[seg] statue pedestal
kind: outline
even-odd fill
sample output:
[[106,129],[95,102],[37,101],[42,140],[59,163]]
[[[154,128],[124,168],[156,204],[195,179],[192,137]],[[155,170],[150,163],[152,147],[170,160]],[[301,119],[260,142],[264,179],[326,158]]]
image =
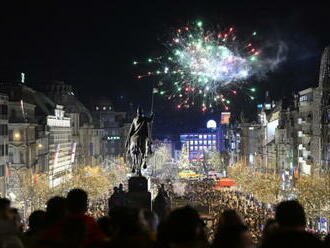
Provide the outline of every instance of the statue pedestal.
[[148,182],[146,178],[142,176],[134,176],[130,178],[128,182],[128,191],[131,192],[148,192]]
[[151,210],[151,194],[148,190],[148,182],[146,178],[142,176],[134,176],[129,179],[128,184],[127,203],[127,207],[138,208],[142,209],[140,208]]

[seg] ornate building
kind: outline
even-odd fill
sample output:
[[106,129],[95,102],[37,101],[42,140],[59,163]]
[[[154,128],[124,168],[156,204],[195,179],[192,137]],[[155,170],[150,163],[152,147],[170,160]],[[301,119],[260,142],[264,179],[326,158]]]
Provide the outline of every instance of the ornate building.
[[119,112],[115,111],[111,102],[108,98],[102,97],[95,100],[93,100],[90,104],[91,111],[94,119],[94,125],[104,130],[104,142],[105,140],[104,148],[104,152],[107,157],[117,156],[121,156],[125,154],[125,142],[128,131],[131,123],[127,120],[127,116],[126,112]]
[[[330,160],[330,49],[328,46],[323,52],[321,61],[319,82],[318,86],[314,88],[310,88],[300,91],[295,96],[283,99],[277,103],[275,109],[263,107],[259,114],[259,121],[260,125],[259,132],[259,146],[257,154],[258,158],[256,164],[261,168],[265,168],[275,170],[279,173],[284,173],[292,176],[302,174],[308,175],[320,173],[329,172]],[[243,132],[242,143],[244,146],[244,137],[248,135]],[[251,142],[256,139],[253,137],[246,137]],[[242,157],[246,156],[243,148],[241,149]]]
[[51,187],[55,187],[61,183],[65,180],[69,179],[72,171],[72,165],[75,159],[76,143],[72,139],[71,119],[69,117],[65,117],[63,107],[62,105],[57,105],[54,111],[54,115],[47,116],[47,130],[49,133],[49,183]]
[[75,158],[73,165],[75,167],[79,167],[88,165],[92,166],[101,164],[104,158],[103,142],[104,134],[103,130],[94,126],[92,116],[90,112],[79,100],[75,95],[72,86],[61,81],[52,81],[44,85],[42,89],[45,93],[48,96],[56,103],[64,106],[65,112],[68,117],[70,117],[71,122],[73,146],[75,149]]
[[0,195],[5,197],[6,193],[6,178],[8,175],[8,96],[3,94],[0,94]]

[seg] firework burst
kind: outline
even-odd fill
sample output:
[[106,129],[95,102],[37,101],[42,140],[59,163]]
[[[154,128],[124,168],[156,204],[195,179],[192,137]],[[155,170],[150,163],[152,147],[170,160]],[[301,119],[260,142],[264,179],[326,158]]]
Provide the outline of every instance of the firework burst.
[[[222,105],[226,111],[230,102],[225,96],[229,93],[236,96],[238,87],[249,78],[256,73],[260,51],[255,48],[251,42],[240,42],[237,37],[234,27],[225,28],[222,32],[211,32],[203,28],[203,23],[199,21],[189,27],[188,26],[177,29],[174,36],[166,45],[166,56],[154,58],[149,58],[144,62],[133,61],[133,65],[142,64],[147,64],[156,69],[137,76],[138,79],[153,76],[159,76],[155,92],[166,97],[170,100],[175,103],[177,108],[188,108],[194,106],[198,106],[204,111]],[[250,95],[250,100],[255,98]],[[249,91],[250,93],[255,91],[255,89]],[[256,35],[255,31],[252,36]]]

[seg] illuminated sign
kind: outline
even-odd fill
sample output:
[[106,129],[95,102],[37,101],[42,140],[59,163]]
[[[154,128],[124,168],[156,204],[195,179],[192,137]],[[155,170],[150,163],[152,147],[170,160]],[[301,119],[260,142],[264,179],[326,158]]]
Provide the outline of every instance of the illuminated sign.
[[222,112],[221,115],[221,119],[220,123],[223,124],[229,124],[230,122],[231,113],[229,112]]
[[265,108],[266,110],[270,110],[272,108],[271,104],[265,104]]
[[207,128],[216,128],[217,126],[216,122],[213,120],[209,120],[207,123]]

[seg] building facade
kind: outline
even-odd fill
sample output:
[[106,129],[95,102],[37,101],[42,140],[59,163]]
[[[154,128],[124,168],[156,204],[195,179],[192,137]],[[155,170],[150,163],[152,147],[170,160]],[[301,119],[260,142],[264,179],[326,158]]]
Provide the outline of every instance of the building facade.
[[5,195],[6,197],[6,178],[8,175],[8,141],[9,143],[8,136],[8,96],[4,94],[0,94],[0,195],[4,197]]
[[319,82],[317,87],[305,89],[290,97],[284,98],[275,105],[271,105],[267,108],[263,105],[259,113],[259,122],[252,129],[252,124],[241,124],[241,157],[246,161],[249,155],[255,153],[257,158],[254,163],[251,158],[247,164],[253,164],[265,171],[273,171],[293,177],[300,174],[309,175],[321,173],[328,173],[330,169],[330,49],[328,46],[322,54],[320,70]]
[[71,121],[70,118],[64,116],[64,111],[62,105],[57,105],[55,110],[55,114],[47,116],[47,130],[49,133],[49,183],[51,187],[57,186],[65,180],[69,180],[72,170],[72,164],[74,163],[75,155],[76,143],[72,139]]
[[129,121],[127,121],[127,117],[125,112],[118,112],[114,111],[111,101],[107,98],[100,98],[100,99],[92,101],[90,108],[95,122],[94,121],[95,126],[99,128],[104,129],[104,142],[105,140],[104,149],[104,153],[106,157],[121,156],[125,153],[125,144],[126,138],[130,125]]
[[210,128],[202,129],[198,132],[194,133],[186,133],[180,135],[180,139],[181,145],[187,149],[189,156],[189,160],[193,162],[194,161],[203,160],[207,151],[217,151],[221,152],[225,151],[225,141],[224,130],[221,125],[214,128]]

